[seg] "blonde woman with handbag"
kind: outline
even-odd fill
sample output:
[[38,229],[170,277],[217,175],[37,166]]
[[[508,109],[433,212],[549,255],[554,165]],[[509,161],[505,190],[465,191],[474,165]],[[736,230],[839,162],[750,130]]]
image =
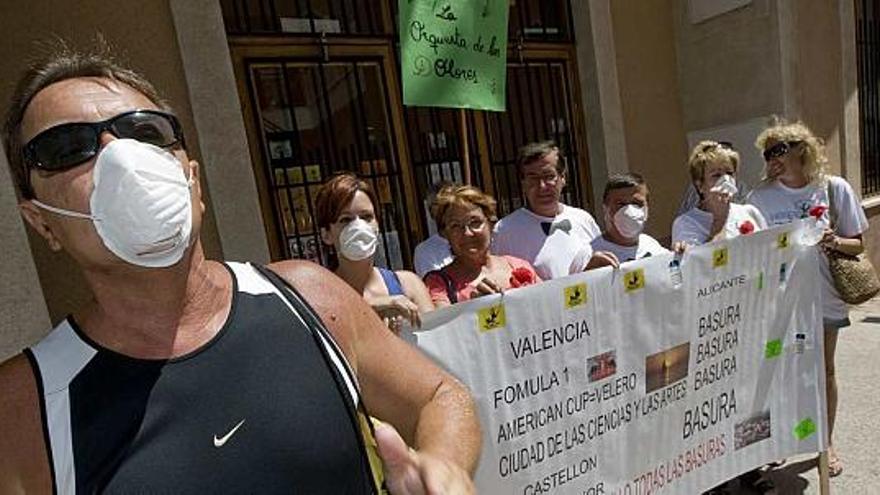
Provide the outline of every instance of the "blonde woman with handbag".
[[[868,228],[868,222],[857,195],[845,179],[827,173],[827,159],[822,141],[802,122],[779,121],[766,129],[757,137],[756,146],[762,151],[766,165],[764,182],[752,191],[747,201],[758,208],[771,226],[785,224],[798,219],[813,216],[820,222],[827,226],[819,243],[824,253],[839,252],[853,257],[865,251],[862,235]],[[820,266],[823,309],[824,340],[829,433],[829,470],[832,477],[842,473],[843,466],[832,445],[832,438],[838,401],[834,356],[839,330],[850,325],[848,308],[835,287],[829,267],[827,255],[823,255]]]

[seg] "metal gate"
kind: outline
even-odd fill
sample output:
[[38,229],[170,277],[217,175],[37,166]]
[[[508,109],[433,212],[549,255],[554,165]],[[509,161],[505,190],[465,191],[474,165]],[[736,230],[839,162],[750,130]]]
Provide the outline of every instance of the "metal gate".
[[411,213],[407,207],[404,171],[401,165],[400,121],[394,118],[391,100],[395,90],[389,76],[389,57],[373,49],[362,49],[355,55],[325,51],[317,58],[308,55],[275,57],[262,47],[246,47],[237,51],[250,99],[250,113],[254,116],[252,133],[262,156],[263,171],[257,174],[265,197],[264,208],[272,212],[277,247],[272,256],[310,259],[320,263],[327,262],[327,247],[322,243],[314,214],[314,199],[319,186],[336,172],[352,171],[369,182],[376,192],[379,204],[382,247],[376,264],[400,269],[409,264],[413,243],[410,236]]
[[[338,170],[351,170],[371,181],[382,203],[383,255],[391,267],[409,266],[413,246],[435,230],[427,208],[430,193],[441,182],[463,180],[464,142],[459,110],[403,106],[400,102],[396,0],[362,2],[353,0],[221,0],[240,95],[244,101],[245,120],[273,259],[294,257],[325,261],[325,250],[314,222],[313,199],[317,186]],[[564,202],[585,208],[590,200],[584,139],[569,2],[565,0],[521,0],[511,3],[509,30],[507,112],[466,111],[471,182],[497,198],[501,216],[524,204],[515,168],[516,149],[530,141],[554,139],[566,155],[569,176]]]
[[867,196],[880,194],[880,0],[855,0],[857,58],[858,64],[858,86],[860,113],[860,129],[862,180],[862,195]]

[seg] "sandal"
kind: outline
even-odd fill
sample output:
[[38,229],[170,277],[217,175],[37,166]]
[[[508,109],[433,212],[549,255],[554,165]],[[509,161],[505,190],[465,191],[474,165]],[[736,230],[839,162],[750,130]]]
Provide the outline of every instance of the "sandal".
[[828,465],[829,477],[836,477],[843,473],[843,464],[841,460],[833,449],[829,447],[828,452]]

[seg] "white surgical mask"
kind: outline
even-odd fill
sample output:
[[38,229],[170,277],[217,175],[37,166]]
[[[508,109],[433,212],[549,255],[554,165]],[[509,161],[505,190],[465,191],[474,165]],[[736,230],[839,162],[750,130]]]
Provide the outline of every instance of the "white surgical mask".
[[339,253],[348,260],[355,261],[363,260],[373,256],[376,250],[378,242],[378,236],[376,230],[371,224],[360,218],[356,218],[345,226],[341,231],[339,237]]
[[98,155],[93,172],[94,187],[90,197],[90,214],[77,212],[51,206],[36,200],[31,200],[36,206],[61,215],[92,220],[96,230],[106,248],[123,260],[134,265],[151,268],[168,267],[179,262],[189,245],[192,232],[192,203],[190,191],[192,181],[186,178],[179,160],[171,153],[156,146],[131,139],[116,139],[106,145]]
[[645,208],[632,204],[630,204],[617,210],[613,217],[613,223],[619,233],[624,237],[628,239],[632,239],[637,238],[644,228],[645,223],[647,219],[647,212]]
[[726,174],[721,177],[718,180],[715,184],[709,191],[716,192],[721,192],[730,194],[732,196],[736,195],[738,191],[738,188],[736,184],[736,180],[729,174]]

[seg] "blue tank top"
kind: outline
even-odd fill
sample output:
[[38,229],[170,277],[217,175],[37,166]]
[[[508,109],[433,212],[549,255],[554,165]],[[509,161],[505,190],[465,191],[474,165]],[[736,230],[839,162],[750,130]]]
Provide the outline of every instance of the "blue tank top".
[[392,270],[380,267],[377,267],[382,277],[388,291],[389,295],[393,296],[396,295],[405,295],[401,283],[397,274]]

